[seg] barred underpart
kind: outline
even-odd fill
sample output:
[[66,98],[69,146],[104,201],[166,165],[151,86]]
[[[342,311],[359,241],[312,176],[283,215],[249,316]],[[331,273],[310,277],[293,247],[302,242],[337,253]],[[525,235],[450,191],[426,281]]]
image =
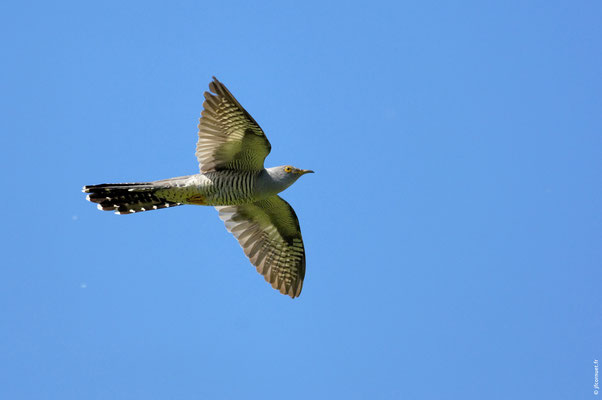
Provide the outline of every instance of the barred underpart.
[[211,180],[211,185],[206,186],[207,197],[211,199],[213,205],[230,205],[250,202],[257,200],[254,188],[258,176],[258,172],[248,172],[230,171],[209,172],[205,175]]

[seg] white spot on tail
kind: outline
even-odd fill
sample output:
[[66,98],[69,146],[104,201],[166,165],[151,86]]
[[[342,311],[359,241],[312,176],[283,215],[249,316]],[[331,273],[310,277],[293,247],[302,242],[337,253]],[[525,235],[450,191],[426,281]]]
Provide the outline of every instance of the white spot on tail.
[[90,199],[90,195],[87,195],[86,198],[87,201],[92,201]]

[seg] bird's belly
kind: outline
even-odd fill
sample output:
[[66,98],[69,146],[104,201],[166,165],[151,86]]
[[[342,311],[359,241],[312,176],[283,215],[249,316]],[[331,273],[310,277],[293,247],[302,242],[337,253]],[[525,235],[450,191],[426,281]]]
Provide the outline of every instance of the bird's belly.
[[215,206],[219,206],[243,204],[258,201],[259,197],[252,194],[230,193],[208,193],[204,194],[197,194],[190,196],[187,200],[187,204]]
[[243,204],[258,201],[265,197],[262,193],[258,192],[255,186],[255,176],[249,174],[248,176],[230,176],[224,173],[210,173],[205,175],[197,175],[193,177],[180,186],[174,186],[160,190],[157,194],[170,201],[185,204],[216,206]]
[[248,193],[235,191],[234,190],[220,191],[210,187],[202,186],[191,186],[187,187],[182,187],[165,189],[161,190],[157,193],[160,197],[169,201],[184,204],[212,206],[218,206],[244,204],[260,200],[263,197],[253,192]]

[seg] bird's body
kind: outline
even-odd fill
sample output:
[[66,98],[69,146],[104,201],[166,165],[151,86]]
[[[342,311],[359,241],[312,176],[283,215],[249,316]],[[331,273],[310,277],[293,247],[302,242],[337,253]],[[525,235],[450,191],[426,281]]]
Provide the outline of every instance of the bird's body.
[[292,208],[277,195],[292,184],[302,175],[314,171],[297,169],[291,166],[263,168],[263,160],[272,148],[260,127],[220,82],[215,77],[209,88],[217,95],[206,92],[204,107],[199,125],[199,139],[196,152],[202,173],[151,182],[95,185],[85,186],[83,191],[89,193],[87,199],[98,204],[99,209],[124,214],[128,214],[188,204],[215,206],[229,231],[237,238],[245,253],[258,270],[273,287],[294,298],[300,294],[305,270],[305,252],[297,218]]
[[157,191],[161,196],[168,200],[182,204],[188,204],[218,206],[243,204],[258,201],[277,194],[286,189],[289,185],[272,177],[270,168],[259,171],[246,171],[240,172],[228,170],[216,171],[159,181],[158,184],[164,183],[168,187]]

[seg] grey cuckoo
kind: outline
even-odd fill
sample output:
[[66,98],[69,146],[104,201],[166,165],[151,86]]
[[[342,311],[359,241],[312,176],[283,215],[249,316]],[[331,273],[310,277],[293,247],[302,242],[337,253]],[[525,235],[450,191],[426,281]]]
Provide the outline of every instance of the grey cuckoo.
[[282,293],[295,298],[301,294],[306,265],[304,245],[297,216],[291,206],[278,195],[303,175],[314,171],[295,168],[290,165],[264,168],[264,160],[271,150],[271,145],[260,127],[223,84],[214,77],[209,86],[211,92],[204,92],[205,99],[198,128],[198,138],[196,154],[200,167],[200,174],[179,177],[150,182],[90,185],[83,188],[88,200],[95,203],[100,210],[113,211],[118,214],[128,214],[188,204],[214,206],[229,232],[235,236],[250,261],[271,285]]

